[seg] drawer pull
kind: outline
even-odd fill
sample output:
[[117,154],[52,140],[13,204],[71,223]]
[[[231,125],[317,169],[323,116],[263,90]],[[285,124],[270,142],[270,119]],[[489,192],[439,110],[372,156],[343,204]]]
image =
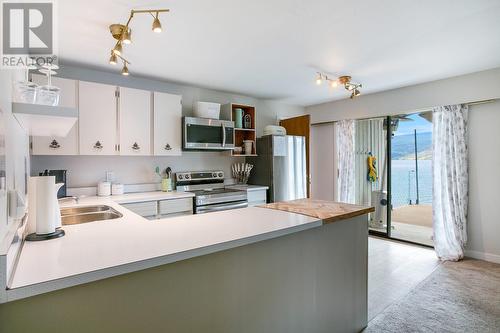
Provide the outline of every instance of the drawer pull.
[[136,150],[140,150],[140,147],[137,143],[136,141],[132,146],[132,149],[138,151]]
[[171,146],[167,143],[164,148],[166,150],[172,150]]

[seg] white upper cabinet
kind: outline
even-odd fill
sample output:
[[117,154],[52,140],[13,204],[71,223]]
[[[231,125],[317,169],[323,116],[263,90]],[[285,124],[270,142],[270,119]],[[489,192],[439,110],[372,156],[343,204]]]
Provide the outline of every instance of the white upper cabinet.
[[178,156],[182,154],[182,107],[181,102],[182,96],[164,93],[154,92],[154,138],[153,142],[154,148],[154,155],[163,155]]
[[119,87],[119,117],[120,155],[151,155],[151,92],[142,90]]
[[117,125],[117,119],[116,86],[79,81],[79,121],[80,155],[113,155],[117,154]]
[[[36,136],[32,137],[32,155],[78,155],[78,123],[77,121],[66,137],[58,137]],[[78,81],[56,77],[52,77],[52,85],[59,87],[61,89],[60,94],[59,106],[66,107],[77,108],[78,104],[77,94],[78,86]],[[39,85],[47,85],[47,79],[45,75],[33,74],[32,77],[33,82]]]

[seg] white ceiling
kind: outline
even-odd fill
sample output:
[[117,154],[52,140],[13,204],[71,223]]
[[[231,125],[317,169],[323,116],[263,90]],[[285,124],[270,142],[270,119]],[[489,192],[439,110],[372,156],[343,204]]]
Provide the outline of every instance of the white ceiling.
[[59,0],[59,56],[62,63],[90,66],[119,72],[120,68],[108,64],[109,53],[114,43],[108,31],[108,24],[126,21],[130,9],[168,7],[172,12],[160,16],[165,33],[157,34],[151,32],[152,17],[144,15],[135,17],[131,24],[134,43],[125,47],[125,55],[131,63],[130,68],[131,75],[144,76],[244,94],[262,98],[279,99],[292,104],[308,105],[348,97],[347,92],[339,87],[333,91],[325,86],[315,86],[315,72],[319,70],[336,75],[350,74],[354,81],[363,83],[362,93],[369,93],[458,75],[500,66],[500,0],[380,0],[376,1],[310,0],[180,0],[158,1],[90,0]]

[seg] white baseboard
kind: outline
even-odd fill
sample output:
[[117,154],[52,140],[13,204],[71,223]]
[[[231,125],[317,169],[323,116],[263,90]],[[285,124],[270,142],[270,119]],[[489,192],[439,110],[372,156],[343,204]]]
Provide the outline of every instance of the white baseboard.
[[471,258],[483,260],[495,263],[500,263],[500,255],[496,254],[482,252],[470,250],[466,250],[465,253],[466,256]]

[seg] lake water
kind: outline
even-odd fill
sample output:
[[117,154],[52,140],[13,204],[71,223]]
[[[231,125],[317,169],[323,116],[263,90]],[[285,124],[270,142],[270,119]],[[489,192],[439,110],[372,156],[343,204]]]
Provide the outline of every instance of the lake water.
[[[393,207],[397,207],[407,205],[411,202],[411,203],[415,204],[417,195],[416,190],[415,167],[415,160],[392,160],[392,183],[392,203]],[[419,204],[432,204],[432,160],[418,160],[419,178]]]

